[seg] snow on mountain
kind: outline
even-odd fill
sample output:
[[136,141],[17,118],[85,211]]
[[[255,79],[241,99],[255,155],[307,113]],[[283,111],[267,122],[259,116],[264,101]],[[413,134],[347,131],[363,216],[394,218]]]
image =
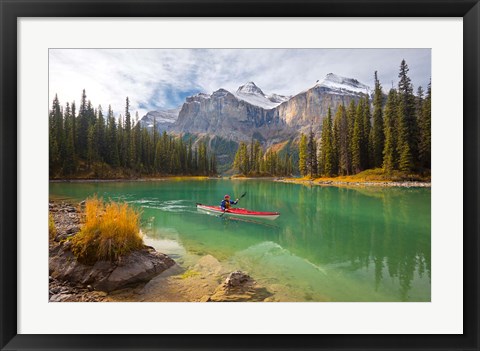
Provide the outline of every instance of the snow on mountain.
[[178,118],[180,107],[179,108],[159,111],[151,111],[141,118],[139,122],[141,126],[149,128],[153,128],[154,124],[154,120],[158,131],[162,131],[167,130],[169,126],[175,122]]
[[263,91],[253,82],[248,82],[238,88],[236,92],[233,95],[239,99],[247,102],[253,105],[258,106],[265,109],[270,109],[274,108],[289,98],[281,95],[273,94],[269,96],[265,95]]
[[358,80],[352,78],[348,78],[339,76],[332,73],[328,73],[325,78],[317,83],[314,87],[322,87],[328,89],[331,93],[344,95],[349,94],[357,94],[361,93],[370,95],[373,93],[371,88],[368,86],[359,82]]
[[275,103],[279,103],[279,104],[288,100],[292,97],[291,96],[287,96],[276,94],[275,93],[270,95],[269,94],[268,99],[271,101]]

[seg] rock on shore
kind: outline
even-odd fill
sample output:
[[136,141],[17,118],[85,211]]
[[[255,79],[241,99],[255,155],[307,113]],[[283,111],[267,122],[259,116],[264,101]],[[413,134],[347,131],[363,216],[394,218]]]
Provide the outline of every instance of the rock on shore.
[[215,291],[209,298],[204,299],[204,301],[211,302],[243,302],[268,301],[272,294],[265,288],[257,284],[258,283],[247,274],[241,271],[233,271],[226,279]]

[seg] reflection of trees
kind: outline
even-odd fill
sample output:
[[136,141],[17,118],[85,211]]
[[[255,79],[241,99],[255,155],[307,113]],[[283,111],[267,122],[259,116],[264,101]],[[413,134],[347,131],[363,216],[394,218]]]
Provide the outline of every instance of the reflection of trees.
[[318,264],[348,264],[347,270],[367,269],[372,264],[374,272],[375,290],[379,289],[386,273],[390,277],[398,280],[400,288],[399,292],[401,300],[409,300],[409,295],[415,275],[422,277],[426,272],[430,279],[430,190],[385,189],[375,191],[374,196],[352,189],[329,187],[316,187],[312,189],[303,187],[297,190],[297,197],[302,205],[294,209],[298,220],[291,223],[291,232],[297,232],[296,241],[281,244],[293,252]]

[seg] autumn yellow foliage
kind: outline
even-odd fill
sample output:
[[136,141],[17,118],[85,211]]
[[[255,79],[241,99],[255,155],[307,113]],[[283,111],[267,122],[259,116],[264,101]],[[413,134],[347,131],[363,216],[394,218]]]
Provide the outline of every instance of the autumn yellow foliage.
[[104,202],[102,198],[98,198],[95,196],[86,200],[85,205],[84,224],[80,232],[71,239],[72,245],[72,251],[79,261],[83,263],[90,264],[103,260],[114,261],[120,257],[143,247],[143,239],[140,232],[140,212],[125,203],[108,202]]
[[48,221],[49,236],[50,238],[54,238],[56,235],[56,229],[54,221],[52,214],[49,214],[49,223]]

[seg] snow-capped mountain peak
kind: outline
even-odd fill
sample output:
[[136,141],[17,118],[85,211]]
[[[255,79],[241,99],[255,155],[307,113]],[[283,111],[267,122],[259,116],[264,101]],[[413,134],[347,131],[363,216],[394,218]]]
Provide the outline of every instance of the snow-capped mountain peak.
[[274,108],[283,102],[289,99],[291,97],[288,97],[276,94],[272,94],[268,96],[253,82],[251,81],[240,86],[234,94],[236,98],[247,102],[253,105],[258,106],[264,109],[270,109]]
[[344,94],[350,92],[357,94],[360,93],[371,95],[372,91],[370,87],[362,83],[357,80],[352,78],[348,78],[336,75],[332,73],[328,73],[325,78],[319,81],[314,87],[323,87],[338,93]]
[[239,87],[236,92],[238,94],[248,94],[257,95],[265,97],[265,95],[263,92],[254,82],[251,81]]

